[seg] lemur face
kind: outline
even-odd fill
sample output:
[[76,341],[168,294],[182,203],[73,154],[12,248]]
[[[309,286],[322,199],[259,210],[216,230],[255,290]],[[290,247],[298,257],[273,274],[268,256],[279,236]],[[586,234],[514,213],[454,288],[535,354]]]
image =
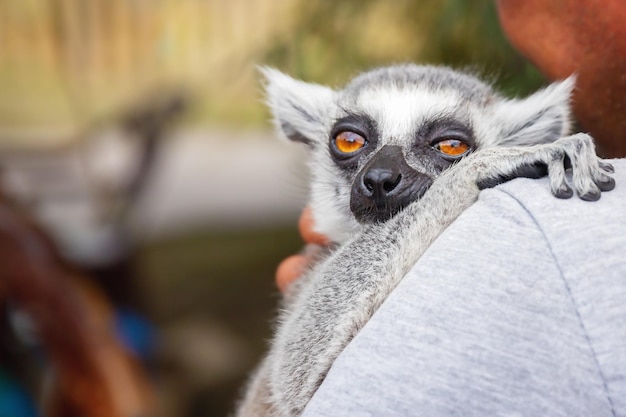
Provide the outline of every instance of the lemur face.
[[[273,70],[266,70],[268,99],[278,126],[289,139],[306,143],[311,149],[311,205],[319,231],[340,242],[365,225],[385,221],[424,194],[439,175],[456,162],[478,148],[527,141],[533,135],[541,135],[534,143],[548,142],[557,138],[567,129],[567,105],[572,84],[548,88],[541,97],[532,96],[524,101],[506,100],[499,96],[486,84],[472,76],[443,67],[430,67],[407,65],[379,69],[359,75],[344,88],[336,91],[322,86],[297,81]],[[546,112],[550,117],[546,123]]]
[[490,88],[471,79],[465,80],[455,72],[455,80],[465,82],[465,90],[452,89],[449,82],[443,87],[437,86],[426,73],[412,79],[385,71],[376,73],[369,73],[355,80],[338,94],[336,115],[329,133],[328,152],[332,162],[341,172],[341,176],[346,179],[341,185],[349,190],[349,207],[356,220],[361,223],[368,223],[385,221],[410,203],[420,198],[438,175],[457,161],[474,150],[477,145],[472,114],[477,113],[491,95]]

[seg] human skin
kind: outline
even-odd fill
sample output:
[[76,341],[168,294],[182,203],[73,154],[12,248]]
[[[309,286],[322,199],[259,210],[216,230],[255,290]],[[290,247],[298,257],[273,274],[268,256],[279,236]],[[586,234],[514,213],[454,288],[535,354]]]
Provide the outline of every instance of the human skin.
[[577,74],[576,89],[573,96],[573,111],[583,129],[594,137],[600,156],[613,158],[626,156],[626,23],[626,6],[623,0],[497,0],[500,22],[507,36],[516,49],[534,63],[546,77],[553,80],[565,78],[573,73]]
[[310,208],[306,207],[301,214],[298,225],[301,237],[305,243],[309,246],[309,250],[302,253],[290,256],[283,260],[279,265],[276,272],[276,285],[282,293],[285,293],[290,284],[303,274],[307,267],[313,262],[313,258],[312,254],[316,252],[316,248],[327,246],[330,243],[327,237],[314,231],[314,222]]

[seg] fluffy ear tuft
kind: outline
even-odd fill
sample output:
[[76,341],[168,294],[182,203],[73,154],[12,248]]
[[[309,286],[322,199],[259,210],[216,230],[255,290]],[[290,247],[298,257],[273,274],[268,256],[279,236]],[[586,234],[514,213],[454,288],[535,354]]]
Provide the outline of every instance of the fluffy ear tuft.
[[273,114],[275,125],[290,140],[302,142],[313,147],[326,141],[326,132],[330,119],[330,115],[335,99],[335,92],[330,88],[315,84],[306,83],[292,78],[274,69],[261,66],[260,71],[266,79],[265,89],[267,102]]
[[498,104],[496,110],[496,117],[502,124],[502,131],[498,145],[510,146],[549,143],[569,133],[571,122],[570,98],[575,85],[575,76],[571,76],[562,81],[556,82],[524,99],[507,100]]

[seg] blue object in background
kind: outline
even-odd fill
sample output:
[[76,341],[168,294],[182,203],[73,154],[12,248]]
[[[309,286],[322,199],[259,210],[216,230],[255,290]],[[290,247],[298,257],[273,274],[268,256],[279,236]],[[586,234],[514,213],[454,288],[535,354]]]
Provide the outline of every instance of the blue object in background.
[[116,311],[116,322],[115,324],[117,332],[124,345],[128,348],[146,365],[150,364],[154,354],[156,339],[156,332],[153,326],[143,317],[130,310],[120,309]]
[[38,413],[36,409],[33,401],[29,394],[15,381],[7,374],[4,371],[0,370],[0,417],[38,417]]

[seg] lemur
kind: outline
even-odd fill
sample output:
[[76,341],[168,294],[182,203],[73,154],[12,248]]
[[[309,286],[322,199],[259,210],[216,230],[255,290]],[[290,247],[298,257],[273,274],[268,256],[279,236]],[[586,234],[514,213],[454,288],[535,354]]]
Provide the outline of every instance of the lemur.
[[474,76],[444,67],[403,65],[378,69],[359,75],[340,90],[295,80],[273,69],[264,69],[268,102],[279,130],[289,139],[306,144],[310,150],[311,182],[311,206],[317,229],[338,245],[333,251],[291,286],[278,319],[277,330],[269,352],[251,380],[236,415],[240,417],[255,416],[298,416],[323,380],[334,360],[441,232],[477,199],[480,190],[519,176],[542,176],[547,169],[552,193],[559,198],[569,198],[574,194],[566,179],[565,163],[572,165],[573,188],[583,200],[598,200],[601,192],[613,189],[612,167],[596,157],[593,141],[588,134],[567,135],[570,127],[569,99],[574,85],[574,77],[555,83],[524,99],[506,99]]

